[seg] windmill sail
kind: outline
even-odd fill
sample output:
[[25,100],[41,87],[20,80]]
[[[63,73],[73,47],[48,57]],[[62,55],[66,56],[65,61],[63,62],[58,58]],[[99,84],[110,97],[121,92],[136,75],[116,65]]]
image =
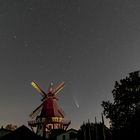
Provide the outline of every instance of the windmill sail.
[[62,83],[61,83],[54,89],[54,93],[55,95],[63,89],[65,84],[63,81]]
[[43,103],[35,109],[29,116],[32,118],[33,118],[41,111]]
[[46,94],[39,86],[35,81],[32,81],[31,84],[44,98],[46,95]]

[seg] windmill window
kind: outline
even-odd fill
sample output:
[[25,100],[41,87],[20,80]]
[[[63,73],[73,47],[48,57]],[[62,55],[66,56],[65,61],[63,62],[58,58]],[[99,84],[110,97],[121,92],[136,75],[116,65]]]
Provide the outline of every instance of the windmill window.
[[48,127],[49,130],[52,129],[52,126],[51,123]]
[[58,122],[58,117],[52,117],[52,121],[54,122]]

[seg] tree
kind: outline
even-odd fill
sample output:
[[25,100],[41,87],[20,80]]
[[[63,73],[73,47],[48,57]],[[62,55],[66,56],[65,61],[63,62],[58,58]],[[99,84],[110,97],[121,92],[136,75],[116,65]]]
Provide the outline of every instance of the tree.
[[80,140],[111,140],[110,130],[103,124],[105,123],[93,123],[89,121],[87,123],[83,123],[80,127],[79,131],[78,129],[77,139]]
[[88,123],[84,123],[81,125],[79,130],[78,131],[78,140],[89,140],[93,139],[94,136],[95,138],[94,134],[95,136],[94,130],[95,132],[95,127],[93,123],[90,123],[88,120]]
[[9,124],[7,124],[5,128],[5,129],[9,130],[13,130],[12,131],[16,129],[17,129],[17,125]]
[[138,137],[138,129],[140,129],[140,80],[139,71],[135,71],[137,72],[130,73],[129,76],[123,79],[121,79],[118,83],[116,80],[115,85],[113,91],[112,90],[113,98],[114,102],[113,103],[109,101],[103,101],[102,104],[104,110],[103,112],[106,118],[110,119],[110,126],[113,131],[115,134],[119,134],[122,138],[124,135],[125,139],[127,135],[128,138],[132,137],[131,138],[137,135]]

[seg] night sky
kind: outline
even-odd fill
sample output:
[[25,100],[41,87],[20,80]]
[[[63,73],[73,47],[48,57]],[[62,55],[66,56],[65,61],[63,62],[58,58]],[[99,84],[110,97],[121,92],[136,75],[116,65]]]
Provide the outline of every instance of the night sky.
[[114,82],[126,77],[129,73],[140,69],[140,0],[0,0],[0,126],[10,123],[18,125],[27,125],[27,121],[30,120],[29,115],[41,102],[41,96],[30,84],[33,79],[41,86],[44,91],[47,91],[50,82],[53,82],[55,86],[64,80],[66,84],[64,88],[59,94],[59,103],[65,112],[66,113],[66,117],[72,121],[70,127],[79,128],[81,124],[89,119],[92,121],[97,117],[97,121],[101,121],[101,114],[103,110],[101,106],[101,101],[112,100],[112,91],[114,87]]

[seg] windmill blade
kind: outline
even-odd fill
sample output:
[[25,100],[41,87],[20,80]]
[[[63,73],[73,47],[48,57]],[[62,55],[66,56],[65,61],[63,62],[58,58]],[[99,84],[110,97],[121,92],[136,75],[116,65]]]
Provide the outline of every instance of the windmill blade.
[[41,111],[43,103],[35,109],[29,116],[32,118],[33,118]]
[[46,94],[39,86],[35,81],[32,81],[31,84],[44,98],[46,95]]
[[65,82],[61,82],[54,90],[53,92],[55,95],[59,92],[64,88]]

